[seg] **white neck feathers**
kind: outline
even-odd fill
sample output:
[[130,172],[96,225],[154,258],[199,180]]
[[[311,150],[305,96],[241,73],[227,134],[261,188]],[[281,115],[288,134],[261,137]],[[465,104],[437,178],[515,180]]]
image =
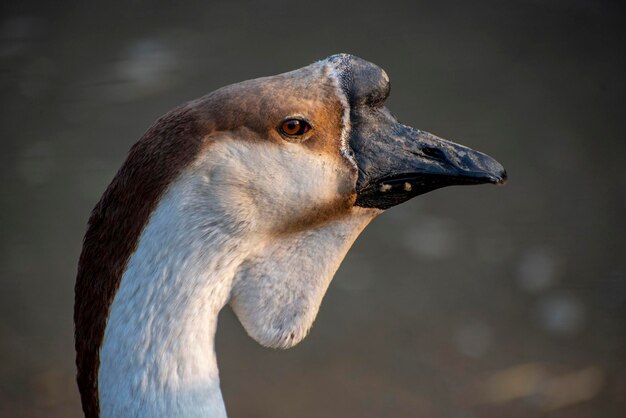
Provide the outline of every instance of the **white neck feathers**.
[[[377,212],[354,207],[330,220],[303,230],[272,234],[258,226],[259,221],[245,209],[246,196],[237,201],[237,193],[229,193],[230,185],[241,191],[240,185],[232,185],[233,173],[222,170],[234,164],[221,164],[216,158],[232,158],[232,153],[247,149],[247,155],[240,155],[238,161],[248,161],[251,166],[272,167],[269,161],[259,161],[263,156],[278,155],[247,147],[235,149],[230,141],[222,141],[223,146],[232,148],[214,151],[185,172],[167,191],[151,216],[127,265],[111,307],[100,354],[99,385],[100,413],[102,417],[125,416],[130,417],[185,416],[222,417],[226,415],[220,389],[214,342],[218,314],[222,307],[230,301],[248,333],[262,344],[275,347],[290,347],[303,339],[316,316],[322,297],[341,261],[356,238]],[[299,185],[310,188],[322,187],[312,183]],[[309,180],[324,177],[311,173]],[[311,154],[311,161],[319,156]]]
[[214,348],[214,340],[218,312],[227,302],[235,270],[247,253],[238,249],[246,244],[208,209],[203,210],[193,205],[193,183],[178,182],[163,198],[141,235],[137,249],[129,261],[111,308],[100,355],[99,390],[102,417],[125,416],[226,416],[219,388],[219,380]]

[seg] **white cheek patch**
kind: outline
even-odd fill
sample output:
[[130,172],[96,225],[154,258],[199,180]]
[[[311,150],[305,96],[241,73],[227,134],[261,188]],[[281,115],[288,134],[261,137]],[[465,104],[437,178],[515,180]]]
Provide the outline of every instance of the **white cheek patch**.
[[257,143],[226,138],[220,138],[196,164],[195,170],[200,175],[209,177],[208,182],[220,205],[227,211],[238,212],[244,219],[255,223],[259,230],[269,230],[279,228],[289,220],[299,218],[319,208],[335,205],[347,196],[339,194],[340,190],[351,189],[356,180],[346,176],[346,170],[340,159],[327,155],[315,153],[300,144],[277,144],[266,142]]

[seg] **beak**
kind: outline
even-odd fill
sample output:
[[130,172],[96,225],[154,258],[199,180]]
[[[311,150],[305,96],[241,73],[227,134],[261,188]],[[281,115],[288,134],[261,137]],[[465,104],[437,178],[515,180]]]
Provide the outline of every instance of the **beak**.
[[355,205],[385,209],[404,202],[414,197],[442,187],[457,185],[470,185],[487,183],[502,184],[507,181],[507,174],[501,164],[487,155],[420,130],[406,126],[398,122],[385,107],[360,112],[355,110],[352,115],[352,128],[350,143],[359,171],[356,190],[357,196]]

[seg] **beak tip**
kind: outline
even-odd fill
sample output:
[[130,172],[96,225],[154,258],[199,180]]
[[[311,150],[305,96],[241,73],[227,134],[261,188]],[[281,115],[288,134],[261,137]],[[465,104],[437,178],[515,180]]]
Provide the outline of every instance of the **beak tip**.
[[507,183],[508,179],[508,175],[506,171],[507,170],[502,169],[500,173],[497,175],[493,177],[493,183],[496,185],[503,185]]
[[508,180],[508,176],[507,172],[503,166],[497,161],[491,157],[484,154],[483,153],[484,159],[482,163],[481,171],[486,174],[486,180],[490,183],[497,185],[504,185]]

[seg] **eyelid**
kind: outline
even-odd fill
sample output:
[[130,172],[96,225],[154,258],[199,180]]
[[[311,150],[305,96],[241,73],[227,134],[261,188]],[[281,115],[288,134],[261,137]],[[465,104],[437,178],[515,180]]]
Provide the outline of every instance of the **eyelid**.
[[280,123],[281,126],[284,123],[289,120],[294,119],[305,122],[313,129],[314,128],[314,124],[306,117],[300,114],[295,114],[284,117]]
[[[314,125],[310,122],[308,118],[300,115],[291,115],[284,118],[280,123],[277,128],[277,130],[281,135],[287,139],[293,139],[295,138],[300,139],[304,138],[305,140],[309,136],[314,129]],[[308,127],[307,131],[300,134],[292,134],[294,135],[289,134],[282,129],[285,124],[292,120],[295,120]]]

